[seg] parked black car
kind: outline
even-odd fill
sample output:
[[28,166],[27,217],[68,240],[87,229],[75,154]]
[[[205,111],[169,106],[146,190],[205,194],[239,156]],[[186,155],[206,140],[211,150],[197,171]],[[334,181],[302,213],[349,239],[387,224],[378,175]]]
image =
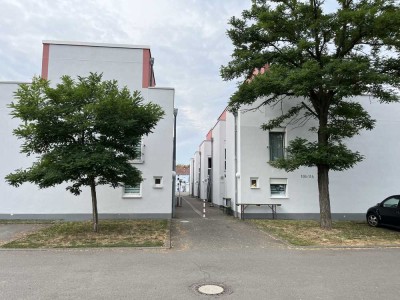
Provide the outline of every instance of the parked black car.
[[381,225],[386,225],[398,227],[400,228],[400,204],[399,206],[400,199],[400,195],[394,195],[387,198],[375,206],[369,208],[366,215],[367,221],[369,225],[375,227]]

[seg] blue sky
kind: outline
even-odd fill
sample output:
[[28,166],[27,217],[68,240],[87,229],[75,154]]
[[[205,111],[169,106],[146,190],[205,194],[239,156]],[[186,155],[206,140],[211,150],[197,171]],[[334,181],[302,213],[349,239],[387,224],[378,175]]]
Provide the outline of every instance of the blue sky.
[[219,68],[228,62],[233,49],[230,41],[226,34],[228,19],[233,16],[239,16],[242,11],[250,7],[252,1],[242,0],[115,0],[111,1],[103,0],[2,0],[0,15],[0,80],[29,81],[33,75],[39,75],[41,70],[42,40],[59,40],[143,45],[150,45],[155,62],[155,71],[157,86],[174,87],[176,92],[176,106],[179,110],[177,126],[177,163],[188,163],[190,159],[209,130],[225,107],[236,86],[236,82],[224,82],[219,75]]

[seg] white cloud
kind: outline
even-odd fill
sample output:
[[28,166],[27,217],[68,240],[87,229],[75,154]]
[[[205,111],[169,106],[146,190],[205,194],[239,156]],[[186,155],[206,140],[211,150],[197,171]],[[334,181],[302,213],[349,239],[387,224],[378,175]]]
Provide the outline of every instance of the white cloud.
[[155,59],[155,70],[157,85],[174,87],[176,91],[176,105],[179,109],[177,134],[178,138],[177,162],[186,164],[225,107],[236,84],[223,82],[219,75],[219,67],[228,62],[232,49],[230,40],[226,37],[227,23],[231,16],[240,14],[243,9],[250,7],[251,1],[235,0],[151,0],[146,1],[116,0],[112,1],[104,0],[39,0],[35,1],[25,0],[2,0],[0,15],[0,80],[16,80],[27,81],[41,72],[42,40],[59,40],[150,45]]

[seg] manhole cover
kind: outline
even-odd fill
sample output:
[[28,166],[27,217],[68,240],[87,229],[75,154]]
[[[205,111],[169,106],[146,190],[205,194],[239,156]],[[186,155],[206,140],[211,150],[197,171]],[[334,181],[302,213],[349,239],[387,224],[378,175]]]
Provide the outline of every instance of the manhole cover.
[[224,284],[212,282],[207,282],[209,283],[196,284],[192,284],[191,288],[196,294],[206,296],[220,296],[230,294],[232,293],[232,291],[229,287]]
[[218,285],[208,284],[204,285],[202,285],[198,287],[198,291],[203,294],[210,295],[218,295],[224,292],[224,288]]

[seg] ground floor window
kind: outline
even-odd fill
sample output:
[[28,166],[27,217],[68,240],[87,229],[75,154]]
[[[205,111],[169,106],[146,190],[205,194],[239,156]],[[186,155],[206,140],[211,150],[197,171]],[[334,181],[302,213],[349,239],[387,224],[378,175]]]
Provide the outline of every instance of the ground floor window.
[[254,189],[258,189],[259,187],[259,181],[258,177],[251,177],[250,180],[250,188]]
[[130,198],[129,197],[135,198],[136,197],[140,197],[142,196],[141,185],[142,184],[138,184],[134,186],[130,186],[128,185],[124,186],[124,197]]
[[161,176],[154,176],[153,179],[154,179],[154,183],[153,187],[156,188],[162,188],[163,186],[163,177]]
[[283,178],[271,178],[270,181],[270,194],[272,198],[277,197],[281,197],[279,198],[286,197],[287,197],[287,179]]

